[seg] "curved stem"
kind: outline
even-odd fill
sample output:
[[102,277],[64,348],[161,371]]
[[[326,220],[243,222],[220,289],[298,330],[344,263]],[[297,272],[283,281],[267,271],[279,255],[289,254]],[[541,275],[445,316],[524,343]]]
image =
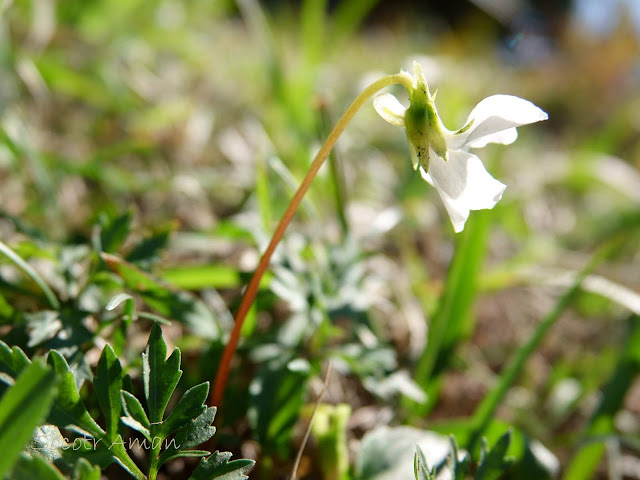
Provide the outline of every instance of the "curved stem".
[[398,74],[386,76],[374,82],[363,90],[348,108],[332,131],[312,162],[307,173],[283,215],[245,291],[236,315],[234,326],[220,362],[209,404],[219,406],[224,392],[232,358],[235,352],[244,320],[256,296],[260,281],[268,266],[271,258],[286,229],[291,221],[302,199],[306,193],[320,168],[345,128],[365,102],[376,93],[385,87],[396,84],[402,84],[410,93],[413,87],[413,79],[408,73],[402,72]]

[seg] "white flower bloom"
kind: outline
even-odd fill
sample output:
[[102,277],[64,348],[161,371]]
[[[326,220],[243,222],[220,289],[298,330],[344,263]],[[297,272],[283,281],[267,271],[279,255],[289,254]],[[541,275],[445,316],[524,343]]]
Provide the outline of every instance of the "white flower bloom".
[[469,152],[469,148],[481,148],[490,143],[511,144],[517,139],[516,127],[548,119],[547,113],[528,101],[511,95],[494,95],[483,100],[472,110],[464,127],[454,132],[447,130],[442,123],[435,108],[434,100],[424,79],[420,65],[414,63],[414,89],[410,92],[410,106],[406,109],[392,94],[380,94],[374,100],[374,107],[381,117],[393,125],[405,127],[415,168],[420,170],[422,177],[437,190],[448,212],[456,232],[462,231],[471,210],[490,209],[499,201],[506,186],[492,177],[486,170],[480,159]]

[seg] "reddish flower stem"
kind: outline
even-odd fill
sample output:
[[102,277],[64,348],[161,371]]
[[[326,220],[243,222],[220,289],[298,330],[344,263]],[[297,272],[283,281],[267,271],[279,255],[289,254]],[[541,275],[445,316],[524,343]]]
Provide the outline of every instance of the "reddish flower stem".
[[277,246],[317,173],[347,125],[365,102],[381,89],[394,84],[402,84],[409,92],[413,88],[411,76],[405,72],[384,77],[369,85],[352,103],[332,131],[312,162],[307,173],[283,215],[245,291],[235,318],[235,322],[228,342],[225,347],[218,369],[209,402],[210,406],[220,406],[224,393],[232,359],[238,343],[243,323],[255,299],[261,279],[268,267],[271,258]]

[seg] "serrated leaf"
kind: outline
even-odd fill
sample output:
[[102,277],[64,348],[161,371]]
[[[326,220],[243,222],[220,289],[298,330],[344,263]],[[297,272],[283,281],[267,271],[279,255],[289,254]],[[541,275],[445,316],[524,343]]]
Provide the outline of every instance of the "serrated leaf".
[[84,404],[80,398],[74,377],[64,357],[54,350],[49,353],[47,362],[53,366],[54,370],[58,376],[57,384],[58,388],[58,395],[54,403],[47,421],[61,428],[67,428],[84,435],[84,431],[97,438],[101,438],[105,433],[102,429],[89,414]]
[[121,393],[123,381],[123,373],[121,365],[116,355],[111,346],[107,344],[103,349],[102,353],[98,362],[96,374],[94,378],[94,386],[98,402],[105,418],[106,430],[106,440],[113,442],[119,433],[119,424],[122,408]]
[[122,404],[126,414],[141,424],[144,428],[149,429],[150,425],[147,415],[142,405],[138,399],[133,395],[127,391],[121,391]]
[[162,330],[158,324],[153,324],[151,330],[147,346],[143,355],[143,376],[145,396],[148,408],[150,423],[155,424],[161,422],[168,402],[181,376],[180,363],[180,351],[177,347],[167,360],[167,347],[162,335]]
[[171,413],[162,423],[159,428],[158,433],[165,437],[187,424],[192,420],[200,416],[206,409],[205,403],[209,389],[209,384],[206,382],[195,386],[185,392]]
[[485,438],[483,441],[480,461],[475,475],[473,480],[496,480],[502,477],[507,470],[513,465],[513,459],[505,458],[511,441],[511,431],[509,430],[499,438],[493,447],[489,449]]
[[31,480],[35,479],[42,480],[65,480],[65,478],[56,467],[55,467],[44,458],[36,454],[30,455],[22,452],[10,476],[11,480]]
[[[191,420],[188,424],[178,430],[167,448],[160,457],[159,462],[159,466],[174,458],[176,458],[187,449],[201,444],[207,441],[215,434],[216,428],[211,426],[217,410],[216,407],[209,407],[199,416],[195,419]],[[206,455],[210,454],[207,451]]]
[[43,420],[49,410],[55,394],[56,376],[52,369],[48,368],[41,360],[37,359],[18,376],[14,385],[7,390],[0,401],[0,463],[0,479],[4,477],[9,470],[23,448],[32,437],[34,430]]
[[81,458],[76,464],[74,469],[73,480],[100,480],[101,476],[101,470],[99,466],[94,466],[89,463],[85,458]]
[[132,429],[142,434],[147,440],[151,441],[151,437],[150,430],[142,425],[142,424],[133,418],[124,415],[121,419],[122,423]]
[[126,425],[135,430],[143,434],[147,440],[151,441],[150,430],[150,423],[142,405],[136,397],[127,391],[124,390],[121,392],[122,404],[126,416],[121,417],[121,421]]
[[29,366],[31,362],[25,353],[18,346],[10,347],[4,342],[0,341],[0,371],[7,373],[14,378],[21,373],[23,369]]
[[243,459],[236,460],[229,462],[232,453],[226,452],[220,453],[217,451],[207,458],[202,460],[189,479],[190,480],[245,480],[248,478],[247,474],[253,467],[255,463],[253,460]]

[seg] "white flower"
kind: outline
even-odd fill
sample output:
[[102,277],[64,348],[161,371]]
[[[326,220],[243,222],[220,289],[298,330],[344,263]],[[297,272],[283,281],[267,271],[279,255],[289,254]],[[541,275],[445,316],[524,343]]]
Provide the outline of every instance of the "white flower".
[[435,108],[435,95],[431,96],[419,64],[414,62],[414,79],[413,88],[410,92],[410,106],[406,109],[392,94],[380,94],[374,100],[374,107],[381,117],[392,124],[405,127],[415,168],[420,170],[422,177],[437,190],[448,212],[456,232],[462,231],[471,210],[492,209],[501,198],[506,186],[492,177],[486,170],[480,159],[469,152],[469,148],[481,148],[490,143],[511,144],[517,139],[516,127],[548,119],[547,114],[532,103],[519,97],[507,95],[494,95],[483,100],[472,110],[464,127],[454,133],[443,126]]

